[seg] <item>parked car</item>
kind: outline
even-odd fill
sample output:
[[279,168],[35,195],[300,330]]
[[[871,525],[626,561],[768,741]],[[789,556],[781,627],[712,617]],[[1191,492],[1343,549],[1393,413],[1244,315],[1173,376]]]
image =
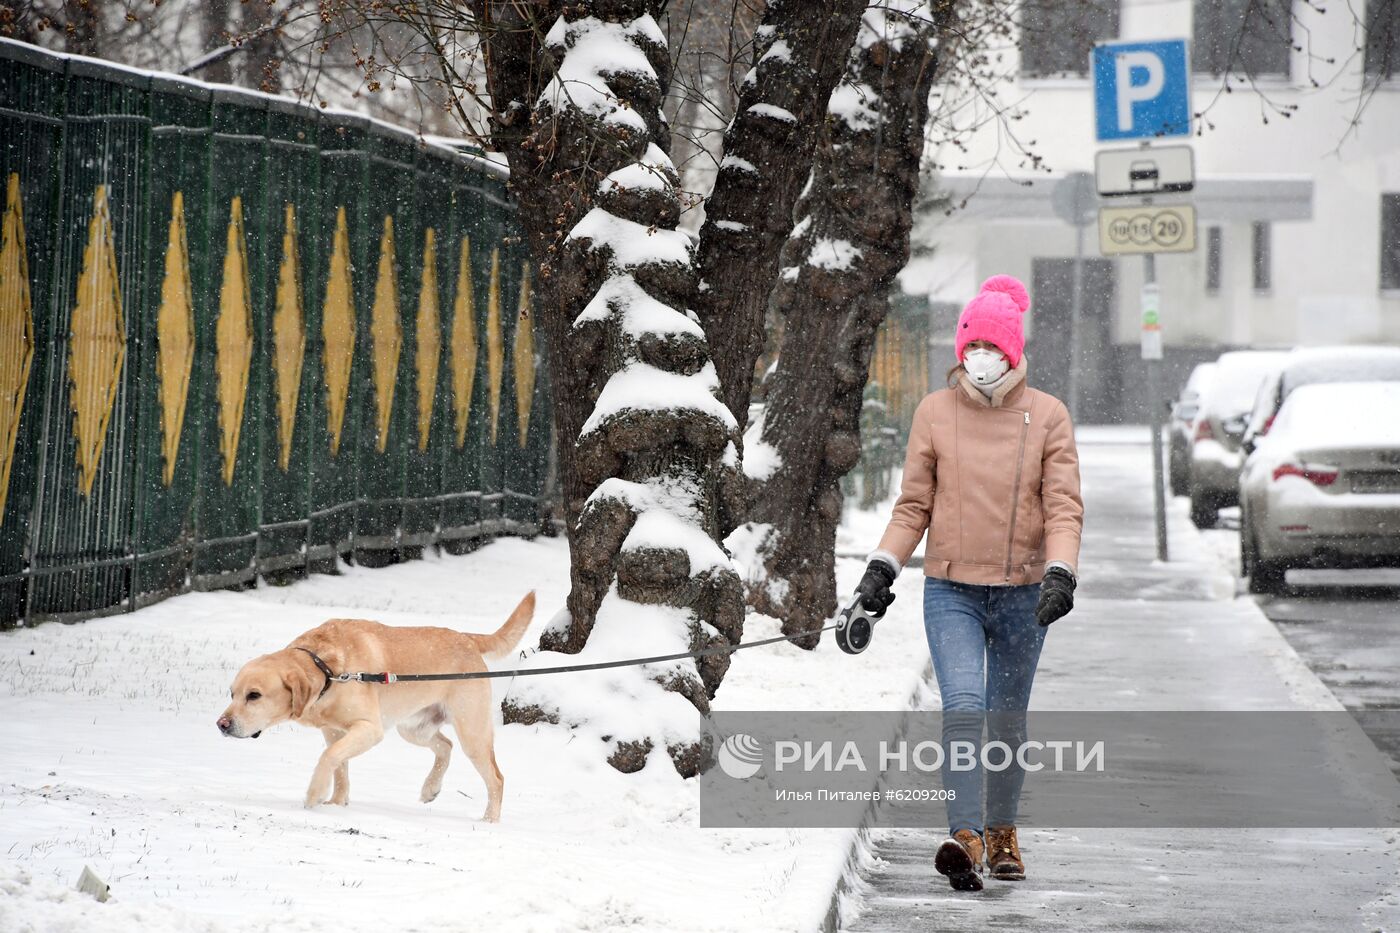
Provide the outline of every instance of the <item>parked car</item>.
[[1173,495],[1185,495],[1189,493],[1190,471],[1190,452],[1193,424],[1200,407],[1200,398],[1212,379],[1216,368],[1216,362],[1205,362],[1197,365],[1190,374],[1178,398],[1171,404],[1168,431],[1169,441],[1168,468],[1170,489]]
[[1299,386],[1320,383],[1385,381],[1400,381],[1400,347],[1362,346],[1337,346],[1314,348],[1301,348],[1292,352],[1281,368],[1269,374],[1261,385],[1241,443],[1247,454],[1261,435],[1267,433],[1284,399]]
[[1270,428],[1247,459],[1241,477],[1241,557],[1251,593],[1273,593],[1284,587],[1286,570],[1298,567],[1355,567],[1400,566],[1400,416],[1400,381],[1316,384],[1298,387],[1286,397]]
[[1215,372],[1201,398],[1200,406],[1192,425],[1189,489],[1192,522],[1199,528],[1214,527],[1219,509],[1237,504],[1240,467],[1242,463],[1241,440],[1260,385],[1268,374],[1282,364],[1289,354],[1285,351],[1231,351],[1221,355],[1216,362]]

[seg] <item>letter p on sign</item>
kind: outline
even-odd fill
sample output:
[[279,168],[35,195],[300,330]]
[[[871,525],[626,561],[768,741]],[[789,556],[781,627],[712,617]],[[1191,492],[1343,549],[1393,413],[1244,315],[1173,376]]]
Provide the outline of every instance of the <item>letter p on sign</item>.
[[1185,39],[1153,42],[1116,42],[1096,45],[1092,53],[1092,70],[1094,81],[1097,139],[1103,141],[1189,135],[1191,128],[1189,81]]

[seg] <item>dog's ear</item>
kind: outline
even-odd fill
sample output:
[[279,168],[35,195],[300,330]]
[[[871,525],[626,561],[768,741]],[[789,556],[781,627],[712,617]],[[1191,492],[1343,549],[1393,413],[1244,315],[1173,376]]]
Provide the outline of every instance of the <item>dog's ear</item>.
[[319,681],[315,678],[299,664],[292,663],[284,673],[283,681],[291,695],[291,710],[290,715],[292,719],[299,719],[303,714],[306,707],[311,701],[319,685]]

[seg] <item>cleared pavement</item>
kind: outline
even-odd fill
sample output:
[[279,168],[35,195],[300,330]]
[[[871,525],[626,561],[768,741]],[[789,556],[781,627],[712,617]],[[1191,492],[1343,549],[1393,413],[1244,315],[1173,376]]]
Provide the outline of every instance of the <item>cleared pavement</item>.
[[[1026,882],[989,882],[981,894],[954,893],[933,869],[932,856],[945,830],[876,830],[847,900],[841,928],[851,931],[1077,930],[1400,930],[1400,833],[1393,830],[1321,830],[1045,829],[1021,828],[1028,875]],[[1138,444],[1128,432],[1088,431],[1080,439],[1087,518],[1076,610],[1052,628],[1047,640],[1030,708],[1050,710],[1341,710],[1341,704],[1307,667],[1251,599],[1235,597],[1233,575],[1178,508],[1170,514],[1171,562],[1155,563],[1151,514],[1150,457],[1144,430]]]

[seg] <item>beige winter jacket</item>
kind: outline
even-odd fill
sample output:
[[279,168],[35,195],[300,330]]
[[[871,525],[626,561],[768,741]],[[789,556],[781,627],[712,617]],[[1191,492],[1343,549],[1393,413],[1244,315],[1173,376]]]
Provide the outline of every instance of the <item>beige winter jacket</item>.
[[963,373],[957,386],[927,394],[914,413],[899,499],[876,552],[888,552],[902,568],[928,528],[924,574],[970,584],[1017,585],[1040,582],[1047,562],[1063,562],[1076,573],[1083,515],[1077,452],[1068,410],[1058,399],[1025,385],[1025,357],[989,399]]

